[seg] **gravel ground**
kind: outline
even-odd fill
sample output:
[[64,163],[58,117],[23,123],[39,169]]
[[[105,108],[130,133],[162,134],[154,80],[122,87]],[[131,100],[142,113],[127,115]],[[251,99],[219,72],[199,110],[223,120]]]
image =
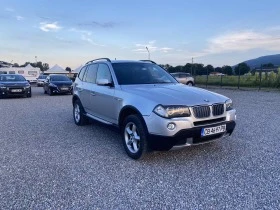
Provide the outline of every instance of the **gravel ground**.
[[236,129],[233,135],[226,139],[208,144],[186,148],[182,150],[165,152],[155,152],[148,155],[144,160],[135,161],[127,157],[122,146],[120,136],[117,131],[96,123],[81,127],[75,125],[72,118],[71,96],[48,96],[43,94],[42,88],[33,88],[33,97],[29,99],[0,99],[0,209],[280,209],[280,126],[280,94],[276,92],[267,92],[224,90],[212,90],[232,98],[238,112]]

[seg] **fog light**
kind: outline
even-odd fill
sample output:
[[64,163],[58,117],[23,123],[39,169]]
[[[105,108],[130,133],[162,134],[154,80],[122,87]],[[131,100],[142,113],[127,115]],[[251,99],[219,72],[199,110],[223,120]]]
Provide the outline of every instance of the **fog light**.
[[176,127],[177,126],[173,123],[168,123],[167,128],[170,130],[174,130]]

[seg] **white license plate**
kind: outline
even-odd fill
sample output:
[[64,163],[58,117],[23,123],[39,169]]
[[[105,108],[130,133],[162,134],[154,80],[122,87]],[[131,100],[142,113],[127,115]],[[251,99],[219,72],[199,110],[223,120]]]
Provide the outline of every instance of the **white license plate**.
[[61,90],[68,90],[68,88],[61,88]]
[[220,133],[226,132],[226,125],[222,125],[218,126],[206,128],[203,128],[201,131],[201,136],[207,136]]
[[22,89],[12,89],[11,92],[22,92]]

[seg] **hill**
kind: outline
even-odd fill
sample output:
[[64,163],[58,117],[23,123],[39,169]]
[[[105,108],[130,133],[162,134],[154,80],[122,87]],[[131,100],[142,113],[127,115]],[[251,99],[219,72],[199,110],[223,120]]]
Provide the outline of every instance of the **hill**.
[[262,64],[266,64],[271,63],[275,65],[276,66],[280,66],[280,54],[274,54],[276,55],[271,55],[263,56],[258,58],[245,61],[244,62],[249,66],[251,67],[249,68],[255,68],[255,67],[259,68],[261,65]]

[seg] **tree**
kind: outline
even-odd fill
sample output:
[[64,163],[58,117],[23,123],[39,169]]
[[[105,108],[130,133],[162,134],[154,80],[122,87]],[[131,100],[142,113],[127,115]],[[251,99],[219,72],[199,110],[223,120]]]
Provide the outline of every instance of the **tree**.
[[19,64],[18,63],[14,63],[12,67],[19,67]]
[[40,70],[43,71],[43,72],[48,70],[49,68],[49,64],[47,63],[43,63],[42,66],[43,68]]
[[274,64],[270,63],[265,64],[261,65],[266,68],[274,68],[275,67]]
[[65,70],[69,72],[70,74],[71,72],[71,68],[70,67],[66,67],[66,69]]
[[235,68],[234,70],[236,75],[243,75],[249,72],[250,71],[250,67],[245,63],[244,62],[239,64],[235,67]]
[[208,65],[204,67],[204,70],[203,75],[207,75],[208,74],[209,76],[210,73],[215,71],[214,67],[212,65]]
[[222,67],[222,73],[228,75],[233,75],[233,71],[231,66],[226,65]]
[[216,67],[214,71],[216,72],[223,73],[223,69],[220,67]]

